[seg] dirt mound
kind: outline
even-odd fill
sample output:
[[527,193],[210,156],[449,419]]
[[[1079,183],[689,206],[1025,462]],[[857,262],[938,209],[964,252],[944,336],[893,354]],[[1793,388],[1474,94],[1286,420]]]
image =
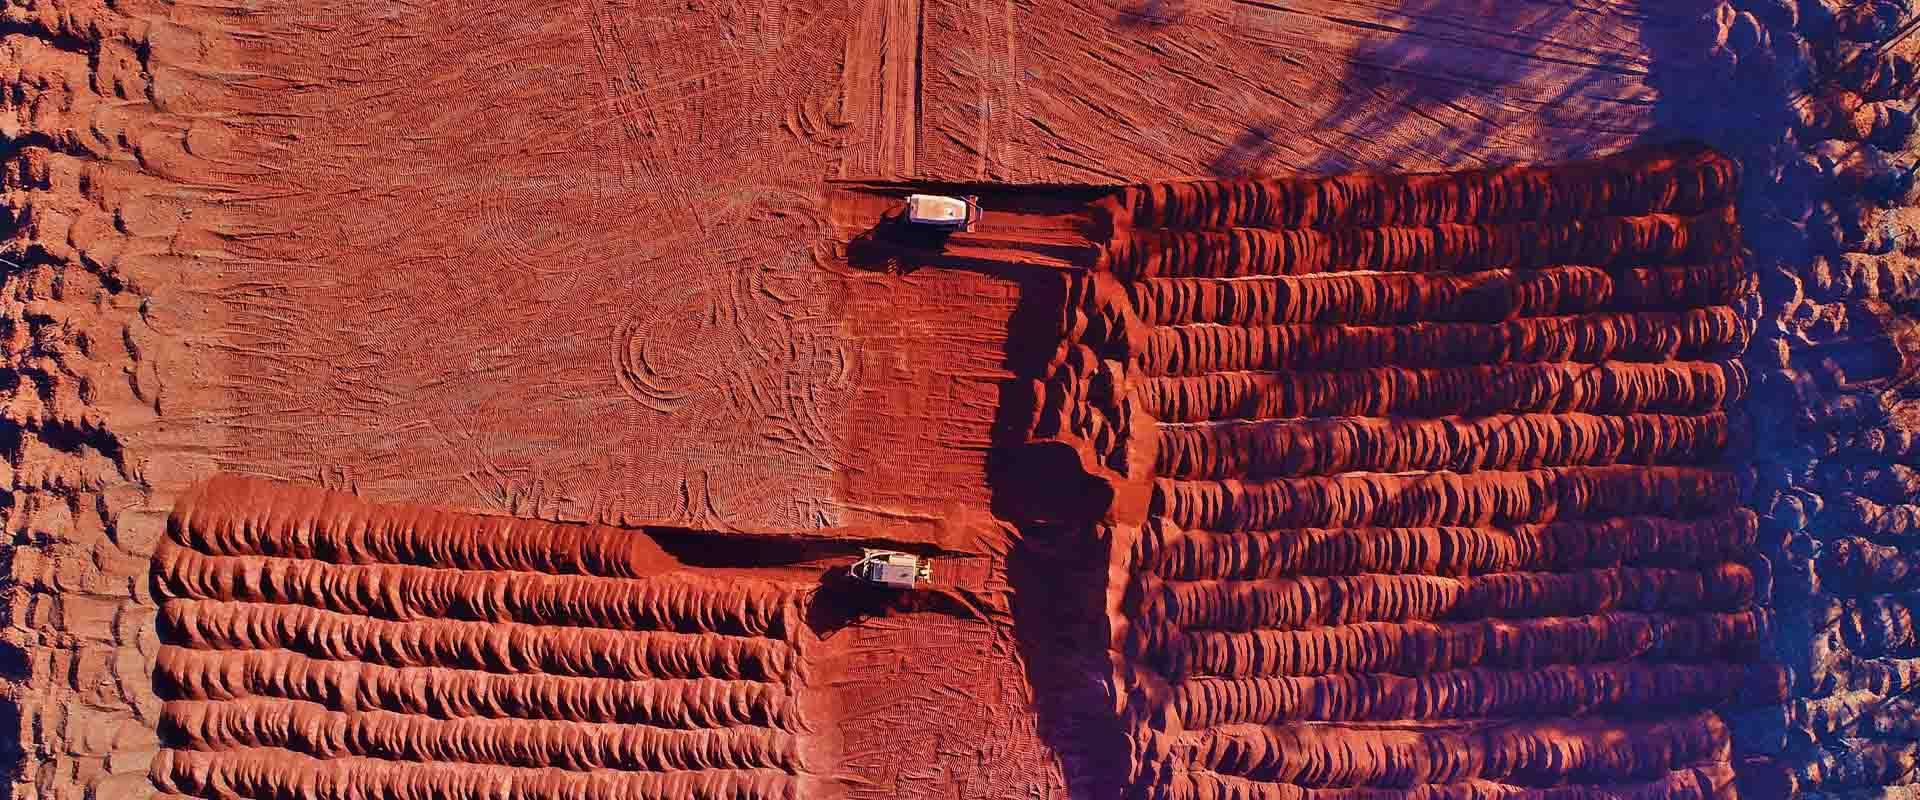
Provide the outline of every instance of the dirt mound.
[[447,797],[566,797],[603,792],[636,797],[787,797],[807,780],[809,748],[799,695],[803,672],[800,585],[688,571],[641,532],[368,504],[344,495],[253,480],[219,479],[183,501],[154,560],[164,638],[154,677],[165,698],[160,727],[170,747],[151,768],[155,783],[168,792],[261,795],[300,790],[322,797],[424,793]]
[[1168,184],[1124,190],[1102,205],[1111,230],[1105,256],[1068,306],[1068,340],[1039,405],[1063,421],[1036,426],[1036,436],[1075,443],[1118,489],[1099,529],[1114,540],[1113,630],[1122,724],[1132,738],[1131,794],[1147,797],[1355,797],[1396,790],[1438,797],[1497,797],[1538,790],[1571,796],[1689,797],[1730,787],[1735,767],[1724,712],[1784,699],[1789,674],[1763,657],[1768,573],[1737,474],[1721,462],[1746,433],[1727,409],[1746,387],[1736,362],[1752,330],[1733,304],[1748,287],[1732,210],[1735,167],[1709,150],[1642,151],[1595,163],[1443,175]]
[[[207,4],[33,0],[1,13],[0,516],[6,524],[0,752],[17,797],[137,800],[160,791],[229,796],[1075,797],[1847,797],[1909,794],[1916,781],[1916,531],[1920,531],[1920,194],[1914,190],[1915,8],[1908,0],[1709,0],[1675,3],[1314,2],[938,3]],[[889,275],[862,271],[832,196],[854,188],[890,204],[902,185],[981,194],[998,223]],[[922,547],[971,571],[926,596],[796,600],[859,543]],[[186,488],[222,470],[318,482],[343,494],[221,482],[177,507],[204,520],[165,524]],[[1573,165],[1537,166],[1681,137],[1711,143]],[[1015,490],[1039,516],[1013,535],[987,509]]]

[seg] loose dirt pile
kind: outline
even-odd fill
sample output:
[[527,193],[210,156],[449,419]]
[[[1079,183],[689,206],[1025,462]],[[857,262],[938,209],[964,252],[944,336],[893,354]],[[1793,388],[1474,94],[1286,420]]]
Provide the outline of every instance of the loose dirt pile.
[[789,582],[716,577],[687,570],[640,532],[370,505],[346,496],[258,481],[223,478],[183,501],[155,558],[164,639],[154,676],[165,698],[160,729],[171,745],[151,767],[156,786],[188,795],[269,796],[297,790],[315,797],[400,796],[554,798],[582,796],[771,798],[795,796],[808,770],[799,676],[803,670],[800,587]]
[[1390,178],[1171,184],[1125,191],[1107,204],[1111,241],[1064,328],[1072,333],[1043,406],[1040,436],[1075,443],[1119,488],[1100,528],[1125,579],[1111,590],[1123,722],[1132,732],[1134,794],[1158,797],[1309,797],[1320,791],[1396,787],[1428,796],[1489,797],[1550,788],[1569,796],[1678,796],[1727,790],[1733,783],[1729,730],[1711,710],[1761,705],[1784,698],[1786,671],[1763,660],[1765,563],[1755,553],[1756,516],[1741,508],[1738,476],[1719,462],[1739,433],[1726,412],[1746,388],[1737,357],[1751,331],[1733,304],[1747,289],[1733,213],[1734,165],[1708,151],[1648,152],[1566,168]]
[[1910,2],[1747,2],[1720,2],[1673,43],[1672,122],[1720,147],[1744,166],[1739,212],[1759,284],[1756,334],[1745,355],[1753,390],[1742,407],[1757,434],[1750,455],[1754,485],[1745,502],[1759,515],[1758,545],[1774,571],[1769,651],[1791,674],[1791,701],[1729,716],[1744,792],[1753,796],[1833,797],[1909,792],[1916,779],[1909,695],[1919,683],[1905,577],[1914,555],[1909,537],[1920,484],[1913,479],[1916,396],[1912,387],[1920,346],[1913,333],[1920,238],[1913,178],[1915,70]]
[[[1918,784],[1916,582],[1920,216],[1914,178],[1915,10],[1908,0],[1737,0],[1671,3],[1314,2],[724,3],[169,5],[32,0],[3,11],[0,510],[6,524],[4,751],[16,798],[479,796],[1194,798],[1902,796]],[[980,192],[989,211],[981,231],[865,264],[854,246],[902,191]],[[863,543],[938,555],[940,586],[910,597],[847,591],[834,572]]]

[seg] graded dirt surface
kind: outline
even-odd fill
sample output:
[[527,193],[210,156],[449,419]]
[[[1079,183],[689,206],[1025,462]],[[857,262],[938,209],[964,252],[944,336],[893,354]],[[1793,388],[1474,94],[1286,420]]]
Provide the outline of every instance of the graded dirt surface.
[[[0,748],[17,798],[1099,798],[1879,797],[1917,786],[1915,573],[1920,216],[1914,178],[1915,12],[1905,0],[1608,2],[1287,0],[424,3],[182,4],[29,0],[0,9],[4,323],[5,564]],[[915,190],[978,196],[977,229],[935,236],[900,222],[899,198]],[[931,558],[935,580],[910,593],[863,586],[845,574],[864,547]]]
[[[1004,278],[922,271],[902,280],[855,272],[835,258],[824,178],[1104,183],[1207,174],[1207,160],[1234,150],[1274,91],[1299,95],[1307,110],[1271,108],[1299,127],[1268,134],[1277,143],[1305,133],[1379,140],[1343,161],[1320,165],[1273,155],[1260,168],[1467,167],[1498,155],[1423,154],[1435,132],[1458,129],[1474,115],[1550,122],[1505,106],[1529,84],[1457,100],[1460,110],[1386,132],[1370,130],[1378,90],[1341,75],[1336,62],[1295,63],[1302,38],[1325,34],[1314,58],[1394,63],[1360,24],[1404,15],[1357,4],[1307,15],[1233,3],[1182,8],[1178,30],[1133,22],[1125,8],[938,3],[669,6],[598,3],[476,10],[461,4],[396,13],[350,4],[292,6],[256,16],[235,51],[243,71],[270,77],[225,89],[249,118],[223,159],[250,166],[230,203],[263,222],[227,243],[238,262],[207,290],[224,305],[220,383],[233,420],[219,459],[230,467],[293,478],[335,472],[364,489],[407,499],[499,508],[521,501],[566,518],[763,529],[942,515],[985,499],[980,479],[1016,287]],[[1580,102],[1553,104],[1580,140],[1508,129],[1505,161],[1593,154],[1650,125],[1637,44],[1579,65],[1540,60],[1539,88],[1584,86]],[[1636,11],[1530,12],[1531,23],[1587,46],[1635,38]],[[1495,34],[1425,18],[1394,23],[1431,26],[1459,69],[1490,46],[1546,34]],[[1215,85],[1131,112],[1149,84],[1187,86],[1193,79]],[[1436,69],[1416,85],[1470,83],[1474,75]],[[1489,4],[1484,29],[1514,22]]]

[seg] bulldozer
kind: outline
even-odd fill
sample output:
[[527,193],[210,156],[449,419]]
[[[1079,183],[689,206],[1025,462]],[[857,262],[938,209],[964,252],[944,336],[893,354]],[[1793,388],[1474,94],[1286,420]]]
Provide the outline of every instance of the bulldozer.
[[977,196],[954,197],[950,196],[926,194],[912,194],[906,198],[906,220],[912,225],[966,232],[975,231],[980,213]]
[[931,567],[928,561],[914,554],[887,550],[865,549],[861,558],[850,567],[851,576],[874,585],[898,589],[915,589],[920,583],[931,582]]

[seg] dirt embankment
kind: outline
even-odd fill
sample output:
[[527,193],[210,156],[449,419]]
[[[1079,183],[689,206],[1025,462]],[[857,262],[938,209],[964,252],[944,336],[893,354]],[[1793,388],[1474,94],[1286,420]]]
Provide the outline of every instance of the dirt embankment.
[[1040,391],[1038,436],[1071,442],[1115,490],[1103,526],[1115,561],[1110,607],[1120,721],[1131,739],[1130,793],[1146,797],[1326,797],[1395,789],[1439,797],[1498,797],[1545,790],[1557,795],[1675,797],[1718,793],[1734,783],[1728,712],[1784,699],[1789,674],[1766,659],[1768,566],[1757,554],[1757,516],[1742,508],[1741,476],[1723,460],[1748,434],[1730,408],[1748,388],[1738,357],[1753,331],[1738,305],[1751,289],[1733,214],[1737,168],[1719,154],[1696,148],[1640,151],[1594,163],[1459,174],[1166,184],[1124,190],[1105,204],[1112,231],[1102,267],[1069,291],[1064,345]]
[[[859,286],[846,304],[861,336],[839,334],[840,306],[780,249],[740,248],[735,231],[808,204],[840,134],[743,146],[769,107],[805,129],[836,99],[837,20],[737,37],[710,27],[648,28],[595,5],[588,44],[555,24],[532,50],[516,10],[370,34],[344,6],[302,14],[47,2],[8,10],[0,46],[8,60],[5,281],[10,561],[6,662],[25,764],[17,795],[145,796],[162,718],[184,739],[240,749],[172,751],[159,774],[234,792],[747,795],[788,792],[801,765],[786,623],[760,612],[786,601],[622,567],[618,552],[543,563],[576,540],[525,528],[449,576],[420,572],[424,551],[370,544],[369,557],[165,544],[174,643],[161,658],[148,572],[176,486],[222,457],[266,471],[368,476],[444,502],[487,464],[505,509],[550,490],[490,467],[531,439],[553,444],[530,469],[563,477],[547,508],[636,514],[684,497],[687,513],[817,521],[834,465],[862,463],[865,505],[928,515],[973,500],[993,400],[1012,285],[928,276]],[[1446,134],[1489,108],[1545,131],[1654,65],[1693,84],[1661,90],[1660,110],[1699,108],[1698,135],[1745,165],[1738,205],[1751,260],[1728,249],[1729,186],[1711,160],[1519,170],[1461,192],[1485,175],[1155,186],[1133,200],[1102,275],[1070,282],[1066,344],[1040,381],[1034,431],[1090,444],[1075,457],[1114,485],[1127,522],[1110,525],[1117,646],[1134,690],[1133,785],[1164,796],[1326,797],[1409,791],[1435,796],[1724,794],[1737,773],[1748,796],[1839,794],[1913,783],[1912,532],[1920,527],[1910,372],[1917,219],[1909,157],[1915,84],[1907,2],[1707,2],[1670,59],[1603,26],[1606,84],[1565,82],[1540,105],[1460,99],[1449,64],[1484,59],[1466,83],[1487,84],[1520,59],[1465,25],[1369,57],[1420,88],[1383,106],[1420,106]],[[981,83],[983,106],[922,97],[903,67],[911,37],[882,37],[888,99],[848,103],[889,163],[972,164],[978,175],[1130,180],[1169,152],[1202,169],[1194,142],[1248,133],[1235,147],[1334,169],[1350,154],[1211,102],[1205,126],[1154,133],[1140,89],[1172,70],[1105,70],[1106,26],[1064,13],[1031,25],[993,8],[986,64],[928,73]],[[1009,716],[947,716],[934,734],[901,735],[880,698],[859,710],[875,797],[948,788],[929,765],[973,761],[991,797],[1037,790],[1044,753],[1027,730],[978,759],[941,737],[1009,723]],[[1003,641],[919,618],[861,630],[879,641],[863,667],[935,702],[964,684],[1010,707],[1033,699],[1004,664],[941,683],[924,670],[1005,653]],[[1252,59],[1221,37],[1268,36],[1286,50],[1356,26],[1240,3],[1231,24],[1201,36],[1129,34],[1125,63],[1206,63],[1205,96],[1249,95]],[[582,108],[687,103],[645,128],[496,112],[545,104],[559,90]],[[215,308],[245,308],[244,336],[181,343],[233,322],[188,310],[180,277],[218,272],[241,255]],[[736,423],[726,445],[633,421],[631,401]],[[849,441],[915,437],[929,472],[911,476],[843,451]],[[186,382],[244,373],[256,381],[242,414],[211,417]],[[497,640],[572,615],[648,634]],[[541,347],[476,361],[466,343],[514,340],[557,319],[576,326]],[[296,92],[270,68],[232,69],[233,36],[282,61],[306,53]],[[715,78],[696,43],[758,42],[750,69]],[[564,302],[520,303],[551,264],[588,269]],[[764,164],[798,189],[713,214]],[[441,430],[410,421],[489,420],[472,454],[446,454]],[[851,365],[906,365],[927,377],[905,392],[863,383]],[[149,686],[154,661],[201,696],[165,711]],[[447,763],[486,758],[616,770],[567,774]],[[216,74],[256,95],[251,113],[221,117]],[[1022,80],[1137,121],[1027,100]],[[579,153],[528,149],[554,131],[597,131]],[[1718,467],[1756,429],[1751,483]],[[1086,119],[1061,135],[1023,121],[1044,106]],[[1411,154],[1429,138],[1400,131],[1361,159]],[[1555,128],[1545,148],[1587,151],[1594,129]],[[678,323],[729,319],[739,297],[756,298],[740,331]],[[812,211],[764,239],[810,245]],[[526,408],[529,393],[575,398],[602,388],[589,405]],[[641,255],[599,272],[576,263],[586,251]],[[1422,159],[1479,157],[1466,132]],[[368,142],[369,118],[429,123]],[[1346,53],[1287,67],[1318,82]],[[200,368],[211,349],[266,369]],[[861,30],[910,21],[873,2]],[[953,6],[930,8],[927,32],[955,31]],[[564,67],[543,79],[519,66],[529,51]],[[260,166],[222,155],[242,128]],[[821,421],[857,389],[870,412]],[[932,128],[893,140],[924,101]],[[274,747],[342,755],[326,770]],[[404,775],[361,751],[408,751]],[[1746,274],[1760,275],[1760,309],[1740,304]],[[975,388],[944,391],[958,357]],[[902,341],[859,356],[839,340]],[[575,238],[581,217],[621,235]],[[251,227],[223,221],[237,205],[258,212]],[[662,778],[631,767],[712,768]],[[304,240],[281,222],[323,218]],[[981,51],[929,46],[935,62]],[[979,145],[943,133],[977,123]],[[556,386],[553,365],[589,365]],[[421,365],[465,365],[414,382]],[[1429,48],[1463,30],[1476,45]],[[1041,154],[1073,165],[1041,176]],[[538,665],[538,675],[470,668]]]
[[[1914,329],[1920,260],[1920,196],[1913,181],[1915,70],[1912,4],[1892,1],[1772,3],[1738,0],[1715,3],[1673,51],[1672,122],[1716,143],[1745,166],[1740,211],[1760,285],[1756,334],[1744,358],[1752,386],[1745,406],[1757,431],[1752,456],[1759,547],[1775,568],[1771,652],[1794,676],[1787,702],[1730,717],[1744,793],[1755,796],[1826,797],[1909,790],[1915,779],[1910,694],[1917,687],[1910,605],[1904,577],[1912,561],[1916,489],[1912,444],[1920,414],[1912,384],[1920,348]],[[1735,101],[1705,94],[1712,85],[1733,85]]]
[[0,61],[5,65],[0,103],[0,213],[5,233],[0,246],[0,478],[7,535],[3,645],[6,688],[0,745],[14,797],[145,797],[160,708],[151,688],[155,609],[149,590],[150,557],[172,499],[216,437],[190,422],[206,405],[180,377],[197,368],[186,330],[199,323],[185,302],[191,277],[226,259],[232,216],[213,199],[232,189],[233,171],[221,162],[232,120],[219,114],[216,74],[232,63],[231,39],[213,26],[182,21],[171,8],[142,3],[45,3],[13,4],[0,13]]
[[636,797],[787,797],[803,791],[834,760],[803,714],[807,634],[800,604],[805,584],[689,571],[642,532],[368,504],[346,495],[255,480],[220,477],[180,504],[154,562],[164,636],[154,680],[165,698],[159,725],[167,745],[150,774],[165,791],[210,797],[230,791],[255,797],[298,789],[323,797],[426,793],[446,797],[564,797],[604,793]]

